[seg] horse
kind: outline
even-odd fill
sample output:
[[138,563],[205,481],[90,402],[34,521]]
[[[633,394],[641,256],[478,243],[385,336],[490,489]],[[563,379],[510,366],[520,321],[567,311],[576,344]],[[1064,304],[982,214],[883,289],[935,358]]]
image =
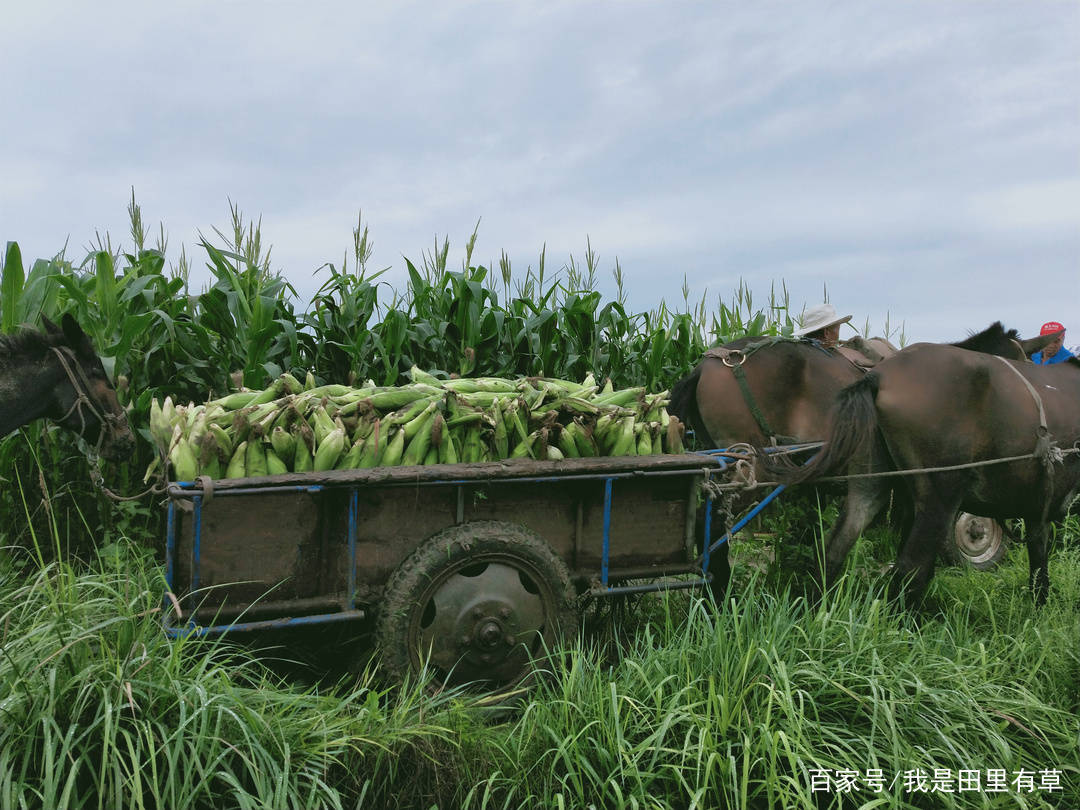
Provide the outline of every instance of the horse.
[[[823,448],[807,465],[780,472],[768,457],[762,460],[788,484],[810,482],[844,469],[877,442],[910,498],[915,514],[896,561],[889,597],[906,596],[913,605],[920,602],[932,577],[937,551],[961,510],[997,518],[1024,518],[1027,531],[1029,584],[1037,604],[1044,604],[1049,586],[1047,534],[1049,523],[1063,517],[1080,486],[1080,359],[1048,367],[980,354],[947,345],[924,343],[914,345],[879,364],[862,379],[840,391]],[[875,507],[862,487],[853,488],[845,508],[857,518],[838,523],[827,543],[824,578],[837,574],[861,529],[859,524]]]
[[[712,447],[727,447],[739,443],[759,445],[821,441],[828,433],[830,410],[838,391],[862,378],[868,369],[853,361],[851,352],[831,351],[810,339],[746,337],[709,351],[695,369],[672,387],[668,411],[694,430],[700,442]],[[1045,336],[1021,341],[1015,329],[1006,330],[999,320],[983,331],[952,344],[965,349],[1024,360],[1049,342]],[[879,353],[879,362],[898,351],[881,338],[868,341]]]
[[[832,404],[841,390],[863,378],[868,369],[855,362],[851,352],[830,351],[814,340],[772,337],[746,337],[709,351],[695,369],[672,387],[668,411],[694,430],[699,445],[728,448],[741,442],[755,446],[821,441],[829,434]],[[891,485],[882,480],[855,479],[848,484],[848,494],[836,525],[857,526],[856,537],[890,501]],[[999,320],[985,329],[951,345],[973,351],[1025,360],[1049,342],[1046,336],[1022,340],[1015,329],[1006,330]],[[870,340],[870,349],[862,348],[865,356],[876,350],[880,363],[898,351],[881,338]],[[860,472],[884,467],[888,462],[870,447]]]
[[118,461],[130,457],[135,445],[134,436],[127,418],[90,339],[70,314],[64,314],[60,328],[43,316],[43,331],[26,328],[15,335],[0,336],[0,438],[39,418],[47,418],[78,434],[104,458]]

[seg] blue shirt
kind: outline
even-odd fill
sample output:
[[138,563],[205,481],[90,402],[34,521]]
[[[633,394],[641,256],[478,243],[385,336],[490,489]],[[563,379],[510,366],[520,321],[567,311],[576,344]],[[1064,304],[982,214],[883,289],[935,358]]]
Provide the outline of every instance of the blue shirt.
[[1063,346],[1057,353],[1047,360],[1043,361],[1043,356],[1041,351],[1031,355],[1031,360],[1036,364],[1054,364],[1064,362],[1075,355]]

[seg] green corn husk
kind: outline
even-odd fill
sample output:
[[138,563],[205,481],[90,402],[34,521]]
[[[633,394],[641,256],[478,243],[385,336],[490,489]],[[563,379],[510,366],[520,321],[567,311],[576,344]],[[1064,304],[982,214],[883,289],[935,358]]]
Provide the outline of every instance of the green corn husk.
[[534,447],[540,436],[540,431],[535,431],[529,435],[515,446],[510,455],[510,459],[519,458],[535,458],[535,451]]
[[190,442],[187,438],[183,437],[175,442],[169,452],[169,458],[173,468],[176,481],[191,481],[198,477],[198,460]]
[[335,427],[318,445],[313,462],[313,471],[320,472],[330,470],[334,468],[345,449],[346,437],[344,427]]
[[481,411],[468,412],[464,413],[459,411],[457,416],[448,419],[446,423],[449,428],[457,428],[467,425],[474,425],[482,423],[487,423],[494,427],[495,417],[492,415],[490,416]]
[[381,420],[376,419],[371,433],[364,440],[364,444],[359,469],[369,469],[379,465],[385,448],[385,438],[386,431]]
[[414,364],[409,370],[408,374],[413,383],[427,384],[436,387],[441,387],[445,381],[441,380],[433,375],[420,369]]
[[172,427],[164,419],[161,407],[156,398],[151,399],[149,417],[149,429],[156,445],[163,450],[166,449],[171,438]]
[[228,431],[220,425],[215,423],[210,423],[207,430],[208,434],[213,436],[217,447],[221,457],[225,459],[230,459],[234,448],[234,442],[232,437]]
[[510,394],[516,390],[516,383],[506,379],[489,377],[487,378],[464,378],[442,381],[442,387],[463,394]]
[[448,429],[444,429],[441,433],[440,441],[438,443],[438,459],[439,463],[448,464],[454,464],[458,463],[459,459],[457,448],[452,432]]
[[[529,435],[529,430],[527,420],[527,409],[523,401],[517,399],[506,415],[511,416],[513,420],[514,432],[519,442],[527,439]],[[510,433],[508,428],[508,439]]]
[[267,474],[272,475],[284,474],[289,472],[288,466],[277,454],[272,447],[265,449],[265,459]]
[[462,463],[475,463],[480,461],[482,456],[481,448],[482,444],[482,435],[479,426],[470,426],[466,432],[462,444],[460,459]]
[[312,413],[312,427],[314,432],[316,444],[321,446],[326,437],[337,427],[333,420],[327,412],[325,406],[320,404]]
[[[402,429],[408,443],[403,453],[401,464],[405,466],[419,465],[423,463],[431,444],[432,433],[436,417],[441,420],[441,415],[432,409],[432,412],[424,414],[406,425]],[[411,426],[415,426],[413,433],[410,437],[409,431]]]
[[304,391],[304,384],[289,372],[285,372],[280,376],[287,393],[294,394],[298,394]]
[[260,392],[256,391],[240,391],[214,401],[215,404],[220,404],[226,411],[233,411],[241,409],[251,405],[254,399],[259,396]]
[[652,440],[651,433],[647,424],[638,424],[635,429],[637,435],[636,446],[636,455],[643,456],[652,454]]
[[494,427],[492,444],[495,456],[500,459],[506,458],[509,452],[509,443],[506,420],[504,415],[502,403],[497,400],[493,408],[493,414],[495,423]]
[[279,425],[274,427],[270,434],[270,439],[272,447],[276,455],[281,461],[287,465],[291,465],[295,454],[297,440],[295,436],[283,427]]
[[379,410],[386,410],[397,409],[423,398],[430,398],[442,394],[441,389],[429,385],[415,384],[411,386],[384,390],[372,394],[367,398],[372,408]]
[[593,432],[576,419],[573,423],[573,436],[575,444],[577,448],[579,457],[589,458],[599,456],[599,450],[593,437]]
[[305,380],[304,389],[308,391],[312,390],[316,387],[317,383],[316,379],[313,374],[309,369],[306,374]]
[[299,435],[296,442],[292,468],[294,472],[298,473],[309,472],[313,470],[313,456],[307,442]]
[[411,441],[423,430],[429,430],[438,406],[438,402],[432,400],[421,413],[408,422],[404,424],[403,428],[405,433],[406,440]]
[[556,410],[561,410],[573,414],[595,416],[599,414],[600,408],[592,403],[582,398],[573,396],[567,396],[548,403],[546,407]]
[[383,455],[380,466],[397,466],[400,464],[405,445],[405,434],[402,428],[398,427],[393,433],[389,440]]
[[255,397],[251,399],[249,406],[261,405],[266,404],[278,399],[284,394],[285,388],[284,382],[279,378],[264,390],[257,393]]
[[341,456],[336,465],[336,469],[359,469],[363,456],[364,446],[367,439],[361,439],[356,441],[349,447],[348,451]]
[[610,391],[593,398],[592,403],[598,406],[631,407],[639,403],[645,392],[643,388],[622,389],[617,391]]
[[[593,377],[578,383],[539,377],[510,380],[487,378],[441,380],[417,369],[411,385],[379,388],[369,381],[363,389],[333,384],[318,385],[310,373],[305,384],[286,372],[260,392],[243,390],[202,405],[174,405],[171,399],[151,400],[149,410],[150,436],[172,464],[174,474],[192,475],[189,453],[195,457],[196,474],[255,476],[264,468],[277,474],[282,467],[303,473],[326,465],[332,455],[334,468],[370,468],[382,464],[473,463],[496,458],[567,458],[683,452],[682,425],[667,412],[669,393],[648,394],[641,388],[615,390],[608,379],[599,394]],[[342,445],[338,453],[327,441],[336,430],[342,434]],[[241,464],[235,463],[239,446],[245,448]]]
[[247,477],[256,477],[268,475],[266,452],[262,441],[255,439],[249,439],[247,443],[245,458],[246,473]]
[[234,451],[226,470],[225,478],[241,478],[246,477],[246,452],[248,441],[243,441],[235,447]]
[[634,427],[636,423],[633,416],[624,417],[620,420],[618,432],[611,450],[610,455],[615,456],[621,456],[636,455],[636,439]]
[[562,427],[558,434],[557,443],[563,457],[570,458],[575,458],[580,457],[573,433],[576,424],[572,422]]

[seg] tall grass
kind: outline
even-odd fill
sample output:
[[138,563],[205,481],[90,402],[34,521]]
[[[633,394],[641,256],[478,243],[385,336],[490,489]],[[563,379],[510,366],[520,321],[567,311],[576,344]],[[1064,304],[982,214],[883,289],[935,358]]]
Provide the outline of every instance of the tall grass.
[[[89,572],[77,573],[64,563],[47,564],[29,578],[9,565],[0,568],[0,807],[269,807],[566,808],[1075,807],[1080,805],[1080,640],[1075,607],[1080,596],[1080,551],[1071,548],[1054,557],[1052,601],[1039,611],[1022,591],[1025,562],[1020,554],[998,574],[949,572],[932,585],[941,612],[915,615],[894,611],[881,600],[881,587],[851,578],[816,607],[750,574],[724,610],[685,595],[651,599],[631,617],[630,641],[613,651],[589,639],[568,643],[526,704],[488,720],[483,708],[448,695],[433,698],[417,686],[386,692],[368,675],[320,690],[279,680],[258,659],[222,641],[166,640],[160,627],[160,571],[142,551],[123,544],[104,548]],[[1034,773],[1034,790],[954,792],[959,770]],[[881,769],[882,792],[814,790],[816,778]],[[917,768],[929,784],[937,769],[952,774],[954,793],[908,791],[903,774]]]

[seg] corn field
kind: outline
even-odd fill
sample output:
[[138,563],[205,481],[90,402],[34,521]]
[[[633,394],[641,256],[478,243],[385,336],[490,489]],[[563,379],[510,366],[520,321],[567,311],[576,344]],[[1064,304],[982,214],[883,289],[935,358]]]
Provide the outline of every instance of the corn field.
[[[504,254],[496,272],[472,264],[476,232],[467,240],[460,269],[450,269],[447,239],[416,263],[406,260],[407,286],[401,293],[380,279],[387,271],[368,272],[370,236],[360,220],[340,267],[330,263],[320,270],[326,280],[303,307],[289,282],[272,269],[259,226],[246,221],[237,207],[231,207],[231,227],[200,243],[211,280],[202,290],[190,288],[191,260],[183,250],[176,262],[167,264],[167,240],[163,234],[150,248],[138,204],[129,204],[132,251],[113,250],[110,240],[102,238],[78,265],[61,256],[26,265],[16,242],[6,246],[0,289],[0,325],[5,333],[70,311],[93,340],[143,441],[133,462],[106,470],[108,486],[119,493],[144,490],[143,477],[155,454],[148,420],[152,402],[203,403],[244,389],[265,390],[285,374],[320,385],[405,385],[413,368],[442,377],[548,377],[660,393],[691,370],[707,347],[745,335],[791,333],[786,290],[771,291],[766,307],[756,307],[749,287],[741,285],[732,300],[709,310],[704,296],[694,304],[684,285],[681,310],[662,303],[652,312],[628,313],[620,266],[615,266],[616,298],[606,302],[598,288],[598,259],[589,245],[582,266],[572,259],[556,272],[549,271],[544,254],[518,278]],[[23,544],[64,513],[62,540],[68,548],[85,544],[87,523],[106,540],[118,533],[117,512],[90,489],[87,465],[72,438],[42,423],[0,441],[0,472],[5,480],[3,512],[16,517],[11,536]],[[125,505],[129,517],[142,515],[145,530],[153,532],[156,515]],[[17,494],[22,486],[39,494],[23,504]]]

